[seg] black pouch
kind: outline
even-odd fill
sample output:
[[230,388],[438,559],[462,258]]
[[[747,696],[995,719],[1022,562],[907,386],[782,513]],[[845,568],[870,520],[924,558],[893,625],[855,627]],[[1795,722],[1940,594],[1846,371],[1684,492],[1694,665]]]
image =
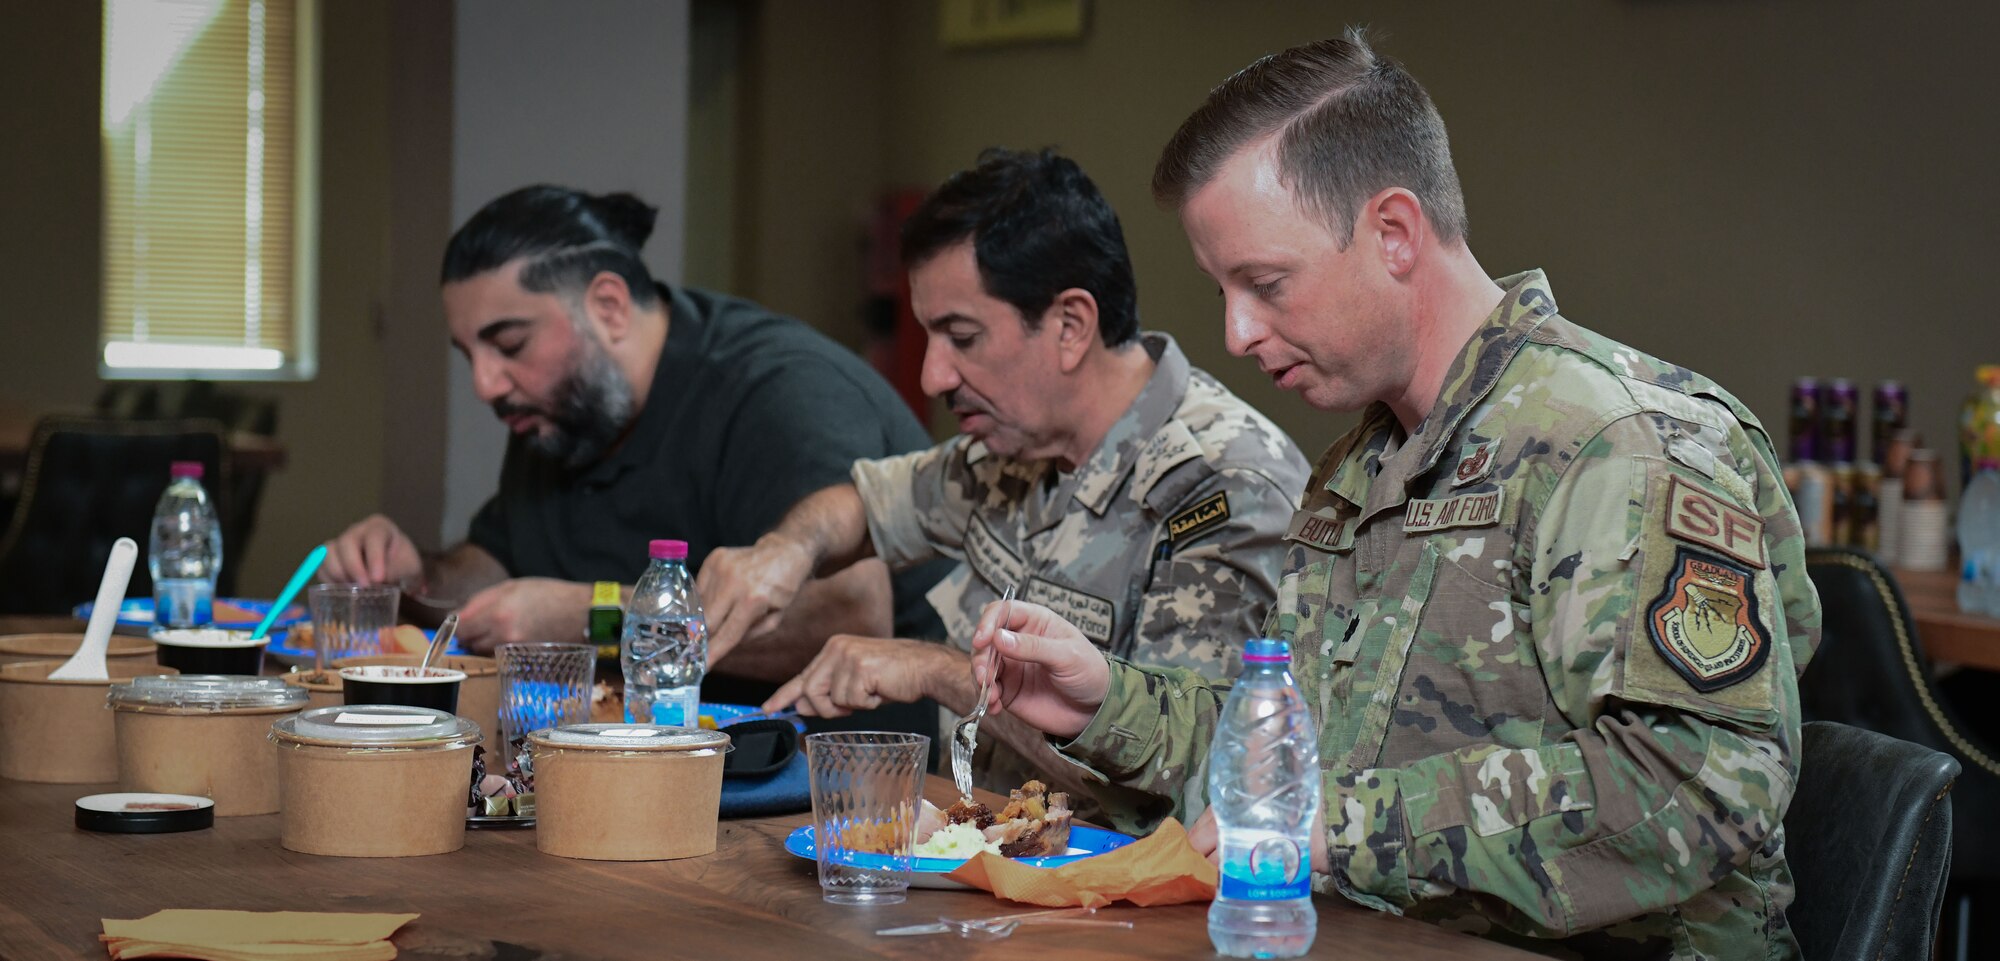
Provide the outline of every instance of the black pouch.
[[786,719],[765,719],[731,725],[722,729],[731,738],[732,749],[725,759],[724,774],[725,778],[744,778],[768,776],[782,770],[799,750],[800,737],[792,722]]

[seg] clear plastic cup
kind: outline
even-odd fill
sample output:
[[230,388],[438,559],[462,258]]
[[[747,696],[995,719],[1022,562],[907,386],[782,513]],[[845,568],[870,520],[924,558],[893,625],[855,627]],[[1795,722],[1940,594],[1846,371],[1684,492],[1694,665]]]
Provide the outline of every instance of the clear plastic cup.
[[503,742],[496,748],[504,760],[509,774],[532,783],[532,768],[522,766],[522,758],[528,753],[527,736],[535,731],[589,722],[590,718],[591,688],[595,663],[595,648],[584,644],[528,643],[501,645],[497,651],[500,685],[499,718]]
[[904,902],[912,868],[916,821],[930,739],[924,735],[864,731],[809,734],[806,738],[814,824],[814,845],[824,900],[842,904],[890,904]]
[[399,587],[392,585],[317,584],[308,589],[308,601],[313,623],[313,634],[316,647],[325,652],[321,663],[330,664],[341,657],[383,654],[385,635],[395,627],[400,595]]

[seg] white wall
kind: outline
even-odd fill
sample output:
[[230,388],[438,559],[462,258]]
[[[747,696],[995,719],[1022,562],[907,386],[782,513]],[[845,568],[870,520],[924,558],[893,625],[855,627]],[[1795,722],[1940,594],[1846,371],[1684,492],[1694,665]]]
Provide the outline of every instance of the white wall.
[[[453,78],[452,223],[462,223],[487,201],[517,187],[543,181],[592,191],[629,190],[661,208],[656,229],[645,253],[648,266],[660,279],[678,281],[684,237],[689,0],[593,0],[561,4],[535,0],[462,0],[457,4]],[[448,545],[462,539],[472,516],[495,489],[506,438],[504,428],[473,394],[468,365],[453,352],[450,367],[442,520],[437,542]]]

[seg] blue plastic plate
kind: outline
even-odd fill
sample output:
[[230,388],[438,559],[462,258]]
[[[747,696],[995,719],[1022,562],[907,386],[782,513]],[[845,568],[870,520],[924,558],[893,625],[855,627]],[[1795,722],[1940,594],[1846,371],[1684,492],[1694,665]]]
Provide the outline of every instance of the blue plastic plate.
[[[713,718],[720,725],[726,725],[735,718],[764,714],[755,706],[718,703],[704,701],[699,704],[699,713]],[[795,728],[802,733],[806,730],[804,721],[794,718],[793,723]]]
[[[1135,841],[1131,836],[1082,825],[1071,825],[1067,854],[1035,858],[1017,858],[1017,862],[1034,867],[1058,867],[1129,845]],[[961,859],[916,857],[914,861],[912,885],[917,886],[936,886],[922,883],[924,876],[942,876],[965,864]],[[817,861],[813,825],[805,825],[788,834],[785,843],[786,850],[797,857]],[[891,869],[891,859],[883,855],[854,851],[849,855],[851,864],[864,868],[887,870]]]
[[[247,613],[247,619],[216,618],[215,627],[248,629],[254,628],[269,611],[273,602],[269,599],[215,598],[216,602],[233,605]],[[139,627],[151,627],[155,619],[154,599],[150,597],[126,598],[119,608],[118,624]],[[308,621],[309,617],[304,604],[296,604],[274,622],[273,629],[284,628]],[[94,602],[85,602],[74,609],[73,614],[76,618],[87,621],[94,609]]]

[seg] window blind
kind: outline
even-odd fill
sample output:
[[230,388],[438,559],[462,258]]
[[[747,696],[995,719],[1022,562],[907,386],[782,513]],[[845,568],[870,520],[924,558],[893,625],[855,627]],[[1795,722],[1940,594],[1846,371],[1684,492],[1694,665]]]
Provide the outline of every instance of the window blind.
[[302,0],[104,0],[102,146],[104,188],[102,369],[108,377],[223,376],[309,377],[312,373],[313,211],[312,7]]

